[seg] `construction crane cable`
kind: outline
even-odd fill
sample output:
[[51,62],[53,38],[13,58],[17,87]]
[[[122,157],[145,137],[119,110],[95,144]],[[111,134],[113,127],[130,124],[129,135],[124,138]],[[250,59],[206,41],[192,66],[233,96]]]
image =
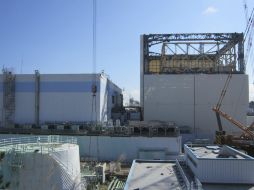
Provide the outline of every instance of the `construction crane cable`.
[[[96,71],[96,60],[97,62],[96,57],[96,20],[97,22],[96,14],[97,6],[96,8],[97,4],[96,6],[96,0],[93,0],[93,72],[95,75]],[[96,80],[96,77],[95,78]]]
[[248,24],[248,8],[246,0],[243,1],[244,5],[245,16],[246,22],[246,27]]
[[253,21],[254,17],[253,19],[254,9],[254,8],[253,8],[250,16],[248,20],[248,23],[245,30],[244,35],[244,42],[245,40],[246,39],[251,27],[251,25]]
[[96,27],[97,17],[96,19],[97,11],[97,5],[96,0],[93,0],[93,36],[92,41],[93,39],[92,58],[93,67],[92,80],[92,85],[91,89],[92,93],[92,108],[91,117],[91,121],[96,123],[97,122],[97,118],[96,101],[97,86],[96,81],[96,66],[97,62],[96,57],[97,57],[96,52],[96,42],[97,44],[96,35]]

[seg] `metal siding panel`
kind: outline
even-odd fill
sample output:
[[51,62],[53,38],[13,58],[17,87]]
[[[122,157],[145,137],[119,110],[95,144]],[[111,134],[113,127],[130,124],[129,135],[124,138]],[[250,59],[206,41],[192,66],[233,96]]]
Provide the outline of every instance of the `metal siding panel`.
[[154,120],[175,121],[179,125],[187,125],[193,127],[193,111],[194,107],[193,102],[194,98],[193,81],[194,83],[193,75],[145,75],[144,78],[144,120]]
[[33,92],[29,93],[17,92],[15,96],[16,101],[15,106],[15,123],[24,124],[34,124],[35,118],[35,95]]
[[[214,137],[215,132],[217,124],[215,114],[211,109],[217,102],[226,79],[227,75],[222,74],[218,75],[198,75],[195,77],[196,89],[196,127],[198,130],[198,138],[210,137]],[[248,76],[241,74],[235,74],[232,78],[221,108],[224,111],[229,114],[242,123],[246,125],[246,108],[248,105]],[[239,129],[223,119],[222,120],[223,126],[225,126],[225,130],[230,133],[239,132]],[[209,86],[209,88],[206,87]]]
[[[40,118],[41,122],[50,121],[90,121],[91,119],[92,100],[92,96],[91,93],[65,93],[61,92],[63,93],[41,93],[40,98]],[[98,107],[99,105],[99,96],[97,96],[97,113],[99,113]]]
[[[179,75],[144,75],[144,120],[153,120],[174,121],[179,125],[187,125],[194,128],[194,123],[195,125],[197,138],[214,138],[214,134],[217,126],[215,114],[213,113],[212,108],[217,103],[227,76],[223,74],[216,74],[212,75],[204,74],[188,75],[183,74]],[[246,109],[248,105],[248,76],[244,74],[234,74],[225,98],[223,101],[222,110],[224,110],[245,125],[246,123]],[[223,119],[223,125],[230,127],[224,127],[230,132],[238,132],[239,130],[231,124]],[[195,112],[194,109],[194,83],[195,85]]]
[[207,159],[203,160],[200,160],[199,165],[198,177],[201,182],[212,183],[254,183],[253,174],[254,176],[254,160],[248,160],[240,159],[236,160],[228,159],[217,160],[211,159]]
[[[91,119],[92,102],[91,87],[92,84],[91,81],[95,75],[85,74],[58,74],[54,75],[46,74],[40,75],[41,81],[40,108],[40,123],[47,121],[90,121]],[[99,121],[100,116],[98,108],[100,104],[100,95],[98,91],[96,98],[97,98],[97,117]],[[43,86],[51,83],[51,85],[47,87]],[[72,87],[73,84],[77,84],[76,87]],[[99,81],[97,81],[98,87],[99,89]],[[99,75],[96,75],[97,80]],[[84,86],[83,84],[88,84]]]
[[22,74],[20,75],[16,75],[15,83],[16,87],[15,92],[16,90],[15,99],[15,123],[22,124],[34,124],[35,118],[35,78],[33,74]]

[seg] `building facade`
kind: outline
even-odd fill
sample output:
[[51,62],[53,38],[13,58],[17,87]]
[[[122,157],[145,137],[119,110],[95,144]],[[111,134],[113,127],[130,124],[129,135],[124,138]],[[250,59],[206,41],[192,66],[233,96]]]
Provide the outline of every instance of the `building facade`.
[[[215,114],[212,109],[217,103],[220,97],[225,83],[230,73],[232,74],[228,88],[226,90],[226,94],[222,102],[221,110],[225,112],[246,126],[246,113],[248,105],[248,77],[245,73],[245,69],[243,47],[243,34],[239,33],[216,33],[210,34],[150,34],[141,36],[141,62],[140,85],[140,101],[144,121],[157,120],[174,122],[179,126],[190,127],[193,133],[193,138],[206,138],[213,139],[218,126]],[[222,124],[226,132],[235,134],[241,131],[232,124],[224,119],[222,119]]]
[[[100,122],[107,121],[108,118],[111,118],[111,109],[116,106],[122,106],[122,90],[118,87],[103,74],[40,74],[37,72],[34,74],[13,74],[5,71],[0,77],[0,120],[1,126],[12,126],[15,124],[34,124],[38,125],[46,123],[57,122],[85,122],[96,121]],[[94,97],[91,90],[94,83],[98,87]]]
[[218,183],[239,184],[254,184],[254,178],[252,177],[254,173],[254,167],[253,162],[254,164],[254,158],[239,151],[228,146],[219,147],[215,146],[202,146],[184,145],[185,156],[185,160],[187,164],[196,177],[203,183],[215,183],[220,184]]

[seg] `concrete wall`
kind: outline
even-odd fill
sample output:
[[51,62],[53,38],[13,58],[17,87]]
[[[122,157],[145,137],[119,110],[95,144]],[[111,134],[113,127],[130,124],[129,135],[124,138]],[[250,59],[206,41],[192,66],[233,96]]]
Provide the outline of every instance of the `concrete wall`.
[[[121,137],[99,136],[74,136],[77,138],[77,142],[79,146],[79,152],[80,156],[85,157],[97,157],[101,160],[112,160],[114,161],[120,158],[124,158],[125,160],[130,162],[135,159],[139,159],[139,150],[165,150],[166,158],[170,159],[174,158],[180,154],[182,146],[181,143],[181,137],[138,137]],[[31,137],[31,135],[26,135],[4,134],[0,134],[0,139],[11,138],[11,137],[15,138],[20,137]]]
[[[229,75],[223,74],[194,74],[180,74],[176,75],[170,74],[172,75],[144,75],[144,120],[152,120],[175,121],[177,125],[186,125],[191,127],[196,138],[213,138],[216,130],[217,130],[217,123],[215,115],[211,108],[216,105],[227,77]],[[248,76],[241,74],[235,74],[232,78],[222,105],[221,110],[226,112],[245,125],[246,125],[246,113],[248,105]],[[230,133],[239,132],[239,129],[223,119],[222,120],[224,129]]]
[[[94,75],[90,74],[40,74],[40,86],[39,117],[40,123],[58,121],[62,122],[69,121],[75,121],[79,122],[95,120],[95,115],[97,115],[97,121],[105,121],[111,116],[110,114],[112,106],[111,101],[112,101],[111,97],[112,93],[121,94],[121,90],[103,75],[99,74]],[[31,124],[35,123],[35,75],[31,74],[16,74],[15,115],[15,123],[24,124]],[[0,121],[2,124],[3,118],[2,109],[3,111],[3,75],[0,75]],[[96,110],[92,111],[92,107],[93,97],[91,92],[91,88],[94,78],[96,81],[97,86],[96,105]]]
[[86,157],[86,156],[99,157],[100,160],[118,160],[119,158],[123,158],[127,161],[131,161],[134,159],[138,159],[139,154],[139,150],[156,150],[160,149],[160,150],[164,149],[166,154],[177,155],[181,152],[181,137],[151,137],[153,138],[147,137],[120,137],[98,136],[78,136],[78,143],[80,147],[80,155]]

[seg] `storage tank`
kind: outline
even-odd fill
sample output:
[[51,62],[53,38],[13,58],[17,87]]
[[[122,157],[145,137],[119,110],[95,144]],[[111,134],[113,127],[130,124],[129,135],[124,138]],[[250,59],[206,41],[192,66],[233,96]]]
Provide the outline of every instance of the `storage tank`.
[[39,136],[37,137],[29,137],[5,139],[0,141],[1,161],[1,179],[0,188],[25,190],[34,189],[38,190],[53,189],[61,189],[65,190],[70,189],[82,189],[84,185],[81,181],[80,168],[79,146],[76,143],[76,138],[57,136]]

